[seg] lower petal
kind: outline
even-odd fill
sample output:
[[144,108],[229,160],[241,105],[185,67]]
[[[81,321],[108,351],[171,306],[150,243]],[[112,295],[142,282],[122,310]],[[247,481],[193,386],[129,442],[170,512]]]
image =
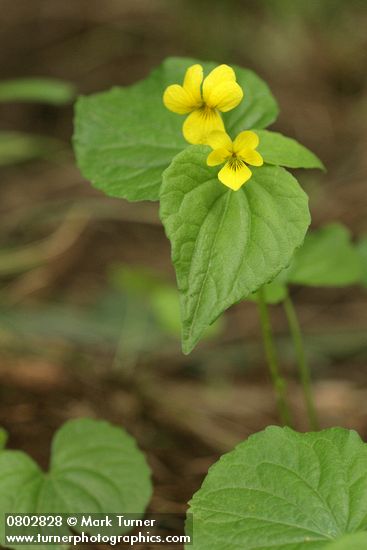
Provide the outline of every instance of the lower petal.
[[239,190],[243,184],[251,178],[252,174],[251,170],[243,163],[241,166],[234,169],[228,161],[223,168],[219,171],[218,176],[219,180],[225,185],[231,189],[235,191]]
[[221,117],[219,113],[212,109],[205,108],[203,109],[198,109],[192,112],[186,119],[183,126],[183,135],[188,142],[194,144],[207,144],[208,135],[212,132],[218,130],[224,131],[224,125]]

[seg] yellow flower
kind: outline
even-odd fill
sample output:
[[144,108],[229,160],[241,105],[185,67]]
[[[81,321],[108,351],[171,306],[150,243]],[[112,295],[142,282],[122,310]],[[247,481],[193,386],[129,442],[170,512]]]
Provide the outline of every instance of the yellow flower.
[[260,167],[263,163],[263,157],[255,150],[259,143],[259,139],[256,133],[249,131],[244,131],[239,134],[233,142],[226,132],[222,131],[214,131],[208,137],[208,144],[212,147],[213,151],[207,156],[207,163],[210,167],[225,163],[224,167],[218,172],[218,178],[223,184],[236,191],[247,181],[251,178],[252,173],[247,164]]
[[206,143],[207,136],[214,130],[224,130],[224,125],[219,111],[226,112],[234,108],[239,104],[243,97],[243,90],[236,81],[236,76],[232,68],[224,64],[213,69],[203,82],[203,69],[201,65],[197,64],[188,68],[185,75],[183,85],[174,84],[167,87],[164,93],[163,100],[165,106],[170,110],[179,114],[189,114],[183,125],[183,135],[188,142],[193,144]]

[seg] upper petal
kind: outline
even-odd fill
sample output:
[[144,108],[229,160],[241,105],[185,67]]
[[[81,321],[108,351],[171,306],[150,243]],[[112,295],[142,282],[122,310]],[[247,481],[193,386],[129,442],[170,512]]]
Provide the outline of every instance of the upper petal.
[[243,91],[241,87],[235,82],[224,82],[216,86],[215,86],[207,96],[207,105],[213,108],[218,108],[221,112],[226,112],[236,107],[241,101],[243,97]]
[[238,154],[241,158],[242,159],[249,164],[255,166],[262,166],[264,161],[263,160],[262,156],[256,151],[252,149],[248,148],[246,149],[242,149]]
[[251,170],[242,162],[235,170],[228,161],[223,168],[219,171],[218,176],[219,180],[225,185],[235,191],[236,191],[247,181],[251,178],[252,174]]
[[224,131],[224,125],[221,116],[217,111],[205,108],[199,109],[192,112],[186,119],[183,126],[183,135],[188,142],[194,144],[207,144],[208,135],[215,130],[220,130]]
[[234,149],[236,152],[240,152],[240,150],[245,149],[255,149],[259,143],[259,137],[255,132],[247,130],[249,131],[244,131],[239,134],[235,139],[233,143]]
[[183,87],[191,97],[194,104],[195,104],[199,107],[202,103],[201,84],[203,80],[203,69],[201,65],[195,64],[188,68],[186,72],[184,80]]
[[219,148],[219,149],[214,150],[208,155],[207,160],[207,165],[210,166],[215,166],[223,163],[231,154],[227,149],[223,148]]
[[208,136],[207,140],[207,144],[214,149],[224,148],[231,152],[232,148],[232,141],[228,134],[224,131],[219,131],[218,130],[211,132]]
[[236,76],[234,71],[230,66],[223,64],[217,67],[211,71],[204,81],[203,86],[203,95],[205,102],[207,96],[211,93],[212,89],[218,85],[229,81],[236,82]]
[[196,107],[191,96],[182,86],[175,84],[167,87],[164,93],[163,98],[164,105],[170,110],[176,113],[181,114],[185,114],[190,112]]

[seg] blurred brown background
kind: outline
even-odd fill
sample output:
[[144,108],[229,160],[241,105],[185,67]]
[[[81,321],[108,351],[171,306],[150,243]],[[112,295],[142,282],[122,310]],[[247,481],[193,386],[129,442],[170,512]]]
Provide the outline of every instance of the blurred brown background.
[[[151,509],[158,512],[180,512],[216,458],[251,433],[278,421],[261,347],[256,307],[253,303],[240,303],[228,312],[216,336],[204,342],[187,358],[180,353],[169,246],[158,219],[156,204],[132,204],[107,198],[83,180],[75,165],[71,145],[73,105],[58,106],[10,101],[0,103],[0,130],[50,138],[28,156],[28,162],[4,161],[0,167],[0,278],[0,424],[10,432],[9,447],[24,449],[46,467],[52,434],[66,419],[78,416],[101,417],[126,427],[147,453],[156,479]],[[268,82],[281,107],[281,114],[274,128],[300,140],[316,152],[327,166],[327,174],[297,172],[299,179],[310,195],[313,227],[335,220],[347,225],[355,237],[367,232],[367,124],[367,5],[365,0],[97,0],[0,0],[0,80],[39,76],[65,79],[85,94],[137,81],[169,55],[184,55],[252,68]],[[323,426],[340,425],[355,428],[367,440],[367,324],[367,290],[355,287],[338,290],[293,288],[314,377],[317,402]],[[282,368],[288,379],[297,429],[307,429],[283,309],[274,306],[272,313],[278,338]],[[164,287],[158,301],[149,294],[149,277],[141,276],[142,287],[134,288],[134,275],[126,276],[126,266],[134,269],[151,268]]]

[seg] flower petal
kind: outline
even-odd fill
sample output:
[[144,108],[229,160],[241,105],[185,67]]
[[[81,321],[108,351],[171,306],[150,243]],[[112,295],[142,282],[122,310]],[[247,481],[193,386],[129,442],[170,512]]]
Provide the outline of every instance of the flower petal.
[[207,160],[207,165],[210,166],[215,166],[223,163],[232,154],[226,149],[224,148],[219,148],[215,150],[214,150],[208,155]]
[[185,114],[190,112],[196,107],[191,96],[182,86],[175,84],[167,87],[164,93],[163,97],[163,101],[166,108],[176,113],[181,114]]
[[259,137],[255,132],[247,130],[249,131],[244,131],[239,134],[235,139],[233,143],[234,151],[238,153],[243,149],[255,149],[259,143]]
[[203,78],[203,69],[201,65],[195,64],[188,68],[186,72],[184,80],[183,87],[192,99],[192,102],[198,107],[202,104],[201,85]]
[[223,168],[219,171],[218,176],[219,180],[225,185],[235,191],[236,191],[247,181],[251,178],[252,174],[251,170],[243,163],[235,170],[228,161]]
[[224,131],[220,131],[216,130],[218,131],[214,131],[209,134],[207,140],[207,144],[214,149],[224,148],[231,152],[232,148],[232,141],[228,134]]
[[220,115],[217,111],[210,109],[204,108],[202,109],[198,109],[192,112],[186,119],[183,126],[183,135],[188,142],[194,144],[207,144],[208,135],[215,130],[220,130],[224,131],[224,125]]
[[256,151],[252,149],[248,148],[246,149],[242,149],[237,155],[247,163],[254,166],[262,166],[264,161],[263,160],[262,156]]
[[207,97],[211,92],[213,88],[225,82],[231,81],[234,82],[236,81],[236,76],[234,70],[230,67],[228,65],[222,64],[211,71],[204,81],[203,86],[203,96],[206,103]]
[[221,111],[226,112],[236,107],[241,101],[243,97],[243,92],[241,87],[235,82],[224,82],[214,87],[213,87],[209,94],[207,94],[206,98],[206,102],[209,107],[213,108],[217,108]]

